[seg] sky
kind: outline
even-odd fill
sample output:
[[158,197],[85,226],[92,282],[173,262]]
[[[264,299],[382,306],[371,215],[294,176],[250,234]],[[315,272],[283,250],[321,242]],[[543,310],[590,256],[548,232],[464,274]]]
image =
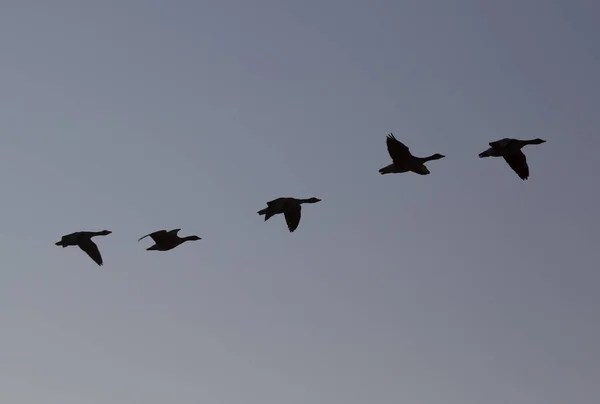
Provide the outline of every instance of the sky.
[[[2,201],[0,247],[0,402],[14,404],[162,404],[166,402],[216,404],[506,404],[592,403],[600,394],[599,194],[598,173],[600,83],[599,4],[591,0],[506,0],[502,1],[360,0],[55,1],[3,0],[0,15],[0,177]],[[524,149],[532,171],[529,181],[521,181],[501,159],[478,159],[489,142],[506,137],[543,138],[548,143]],[[419,157],[441,152],[448,157],[428,163],[431,175],[379,175],[378,169],[391,163],[384,140],[390,131]],[[322,202],[304,207],[299,229],[290,235],[280,215],[265,222],[256,212],[277,196],[320,197]],[[58,248],[53,243],[74,230],[113,230],[110,236],[95,238],[106,262],[101,268],[76,247]],[[152,240],[136,240],[153,230],[174,228],[203,238],[168,252],[146,251]]]

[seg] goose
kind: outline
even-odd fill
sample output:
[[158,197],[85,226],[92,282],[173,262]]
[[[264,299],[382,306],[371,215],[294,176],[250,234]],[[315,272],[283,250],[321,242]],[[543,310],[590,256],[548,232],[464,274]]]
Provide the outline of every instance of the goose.
[[267,203],[267,207],[257,212],[260,215],[264,215],[266,221],[273,216],[279,214],[283,213],[284,215],[289,232],[294,232],[298,227],[301,217],[301,205],[305,203],[316,203],[322,201],[319,198],[313,197],[306,199],[301,199],[290,197],[281,197],[268,202]]
[[422,175],[426,175],[430,174],[429,169],[423,164],[429,161],[441,159],[445,157],[444,155],[437,153],[427,157],[417,157],[413,156],[408,147],[396,139],[391,132],[386,138],[387,151],[392,159],[393,163],[380,169],[379,173],[383,175],[393,173],[404,173],[410,171]]
[[478,154],[480,158],[489,157],[503,157],[506,162],[519,177],[523,180],[527,180],[529,177],[529,169],[526,156],[521,150],[525,145],[538,145],[546,142],[547,141],[539,138],[528,140],[522,140],[510,138],[505,138],[489,143],[490,148]]
[[99,236],[105,236],[111,234],[113,231],[106,230],[97,232],[87,231],[81,231],[62,236],[61,240],[55,243],[55,245],[64,247],[71,246],[77,246],[82,250],[94,261],[101,267],[103,264],[103,260],[100,252],[96,244],[91,239],[92,237]]
[[184,237],[179,237],[177,233],[182,229],[174,229],[169,231],[165,230],[161,230],[150,233],[138,239],[138,242],[147,237],[150,237],[154,240],[155,244],[145,250],[168,251],[178,246],[187,241],[195,241],[203,239],[195,235],[192,235]]

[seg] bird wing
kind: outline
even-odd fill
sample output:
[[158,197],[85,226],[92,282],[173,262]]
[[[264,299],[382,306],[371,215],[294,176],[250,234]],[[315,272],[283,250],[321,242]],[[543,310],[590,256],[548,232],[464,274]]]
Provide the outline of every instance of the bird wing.
[[167,232],[166,230],[160,230],[148,234],[138,239],[138,242],[145,238],[149,236],[157,243],[158,243],[158,241],[162,239],[166,236]]
[[175,229],[168,231],[165,235],[165,236],[170,237],[178,237],[178,232],[182,229]]
[[411,156],[411,154],[408,147],[401,142],[396,139],[393,134],[390,133],[386,138],[386,144],[388,152],[390,156],[394,162],[398,161],[402,161]]
[[504,159],[517,175],[523,180],[528,179],[529,175],[529,169],[526,157],[519,149],[518,151],[506,156],[503,156]]
[[98,248],[96,244],[90,239],[84,239],[79,244],[80,249],[82,250],[93,260],[100,266],[104,265],[103,264],[103,260]]
[[289,231],[292,232],[297,229],[301,218],[301,205],[296,203],[297,204],[291,204],[284,210],[284,215]]

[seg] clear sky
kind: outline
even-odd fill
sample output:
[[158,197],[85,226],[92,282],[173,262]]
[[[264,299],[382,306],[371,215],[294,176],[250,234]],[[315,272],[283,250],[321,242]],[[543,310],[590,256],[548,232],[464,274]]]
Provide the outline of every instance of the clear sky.
[[[600,8],[596,1],[509,0],[497,1],[362,0],[54,1],[3,0],[0,9],[0,173],[2,213],[0,285],[0,402],[14,404],[368,404],[590,404],[600,397],[599,191],[600,53],[598,19]],[[420,156],[441,152],[447,158],[429,163],[430,175],[380,175],[376,170],[390,163],[384,139],[390,131]],[[478,159],[488,142],[505,137],[546,139],[548,143],[525,148],[531,168],[531,179],[522,182],[501,159]],[[299,229],[290,235],[281,215],[265,222],[256,212],[276,196],[319,197],[323,202],[305,206]],[[105,229],[115,233],[96,239],[106,262],[101,268],[75,247],[62,249],[53,244],[72,231]],[[196,234],[204,239],[165,253],[144,251],[152,242],[138,237],[162,228],[182,228],[181,235]]]

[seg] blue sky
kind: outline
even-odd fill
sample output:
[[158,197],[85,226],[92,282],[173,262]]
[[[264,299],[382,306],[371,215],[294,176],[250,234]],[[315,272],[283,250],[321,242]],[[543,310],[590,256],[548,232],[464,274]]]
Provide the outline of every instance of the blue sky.
[[[234,404],[344,403],[545,404],[586,403],[599,396],[600,340],[598,173],[597,162],[600,91],[597,4],[591,1],[353,1],[101,1],[6,1],[0,14],[0,180],[2,184],[0,315],[0,399],[10,404],[183,403]],[[428,164],[431,175],[379,175],[377,169],[390,163],[384,139],[391,131],[418,155],[442,153],[448,157]],[[547,139],[546,144],[526,148],[531,178],[523,183],[501,159],[478,159],[488,142],[505,137]],[[265,222],[256,213],[266,201],[280,196],[319,197],[324,201],[304,208],[299,230],[290,235],[281,216]],[[77,248],[59,249],[53,243],[71,231],[112,229],[113,234],[97,239],[106,264],[100,268]],[[164,227],[204,238],[166,253],[147,252],[138,237]]]

